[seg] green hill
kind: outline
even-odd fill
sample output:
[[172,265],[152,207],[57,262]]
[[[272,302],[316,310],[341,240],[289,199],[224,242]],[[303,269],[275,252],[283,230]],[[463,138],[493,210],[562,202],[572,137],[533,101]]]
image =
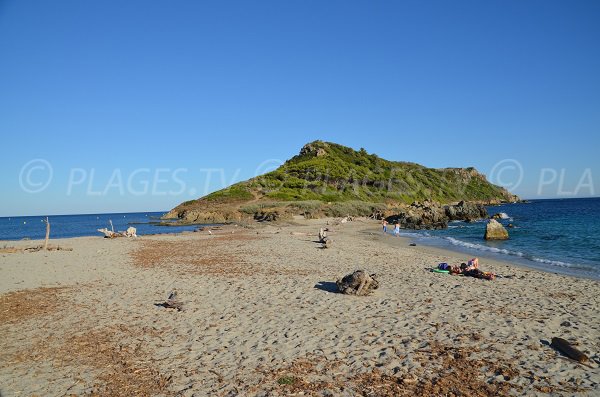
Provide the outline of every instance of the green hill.
[[462,200],[490,204],[518,201],[518,197],[498,186],[489,183],[483,175],[473,168],[455,168],[433,169],[415,163],[390,161],[368,153],[362,148],[357,151],[339,144],[315,141],[304,146],[299,153],[276,170],[234,185],[201,198],[183,203],[166,214],[165,219],[180,219],[185,222],[222,222],[252,218],[260,220],[270,220],[293,215],[302,215],[306,217],[333,216],[365,216],[388,213],[409,203],[427,200],[442,203],[458,202]]

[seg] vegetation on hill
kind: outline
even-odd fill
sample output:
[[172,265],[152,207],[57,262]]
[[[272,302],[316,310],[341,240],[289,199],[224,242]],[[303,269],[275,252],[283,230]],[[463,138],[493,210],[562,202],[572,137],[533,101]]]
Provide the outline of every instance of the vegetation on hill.
[[362,216],[380,213],[417,201],[427,200],[442,203],[449,203],[463,200],[486,203],[496,203],[519,200],[518,198],[502,188],[488,182],[483,175],[473,168],[455,168],[433,169],[415,163],[390,161],[368,153],[362,148],[357,151],[339,144],[315,141],[304,146],[300,153],[275,170],[210,194],[202,198],[184,203],[169,212],[165,218],[178,218],[193,222],[234,220],[249,217],[260,219],[267,214],[274,214],[269,219],[294,214],[301,214],[308,217],[325,215],[336,216],[347,215]]

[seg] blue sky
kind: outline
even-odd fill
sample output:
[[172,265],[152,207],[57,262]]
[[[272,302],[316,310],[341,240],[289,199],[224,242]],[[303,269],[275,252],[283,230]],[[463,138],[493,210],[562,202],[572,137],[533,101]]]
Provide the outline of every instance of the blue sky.
[[164,210],[235,181],[246,179],[296,154],[304,144],[317,138],[367,150],[387,159],[413,161],[431,167],[472,166],[526,198],[582,196],[599,196],[600,187],[600,45],[600,1],[215,1],[48,1],[4,0],[0,2],[0,135],[2,142],[0,185],[0,216]]

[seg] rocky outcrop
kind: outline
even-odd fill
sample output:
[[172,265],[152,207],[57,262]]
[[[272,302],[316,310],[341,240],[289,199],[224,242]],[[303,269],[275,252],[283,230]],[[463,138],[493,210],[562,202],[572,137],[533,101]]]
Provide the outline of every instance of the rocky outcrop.
[[509,238],[508,233],[504,226],[494,219],[490,219],[487,224],[485,233],[484,238],[487,240],[505,240]]
[[300,151],[300,156],[311,155],[318,157],[323,156],[327,154],[326,149],[329,145],[327,143],[320,141],[316,141],[307,144],[302,147]]
[[449,221],[458,220],[470,221],[487,218],[488,214],[485,208],[482,204],[475,204],[462,201],[456,205],[449,205],[443,206],[437,203],[426,201],[422,203],[416,201],[402,211],[397,214],[387,217],[386,220],[391,224],[399,223],[401,228],[410,229],[442,229],[447,228]]
[[206,208],[183,210],[175,213],[174,216],[166,216],[162,219],[177,219],[177,223],[182,224],[193,224],[216,223],[224,223],[240,221],[244,219],[243,214],[234,209],[230,209],[216,208],[212,209]]
[[450,221],[455,220],[461,220],[470,221],[487,218],[488,214],[486,208],[481,204],[471,203],[462,201],[455,205],[448,205],[444,207],[446,215]]
[[446,228],[448,223],[448,219],[442,206],[436,203],[432,203],[427,201],[423,203],[414,202],[404,211],[388,219],[388,222],[394,224],[399,223],[401,228],[412,229],[439,229]]
[[254,220],[261,222],[265,222],[278,221],[286,219],[290,219],[292,218],[291,214],[287,213],[284,209],[264,209],[263,210],[257,211],[254,215]]

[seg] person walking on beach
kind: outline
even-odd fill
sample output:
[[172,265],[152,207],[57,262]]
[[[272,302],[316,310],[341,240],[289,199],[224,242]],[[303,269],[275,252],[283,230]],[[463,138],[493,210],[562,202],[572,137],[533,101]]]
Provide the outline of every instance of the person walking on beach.
[[384,219],[382,222],[383,230],[384,234],[387,233],[387,228],[388,222]]
[[394,235],[399,236],[400,230],[400,226],[398,222],[395,223],[394,231]]

